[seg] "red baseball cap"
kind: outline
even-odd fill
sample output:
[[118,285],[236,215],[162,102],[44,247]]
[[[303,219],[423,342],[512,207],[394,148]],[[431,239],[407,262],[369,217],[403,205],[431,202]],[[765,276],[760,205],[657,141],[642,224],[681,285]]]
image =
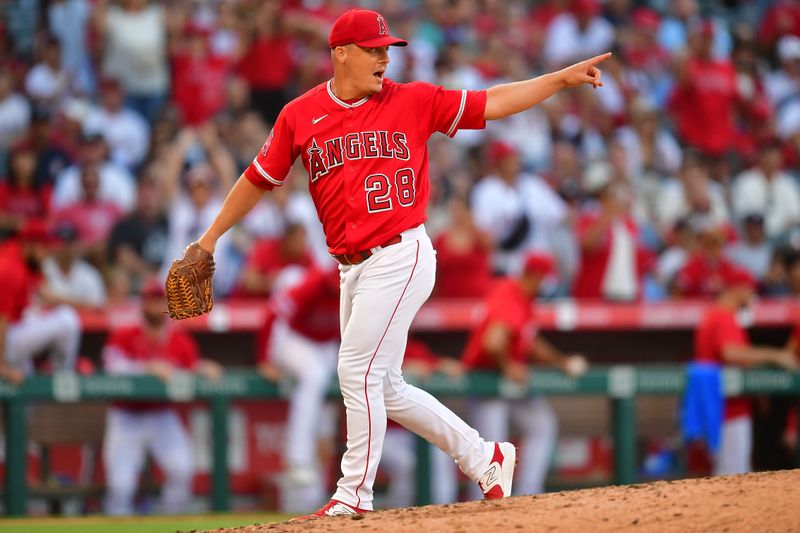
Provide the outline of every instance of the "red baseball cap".
[[409,43],[405,40],[391,36],[386,22],[383,16],[375,11],[355,8],[348,10],[334,22],[329,35],[329,44],[331,48],[352,43],[362,47],[405,46]]
[[538,274],[543,277],[556,273],[555,264],[553,259],[550,255],[542,253],[531,253],[526,257],[524,267],[524,272],[530,274]]
[[52,242],[52,237],[53,237],[50,226],[44,219],[36,218],[31,218],[25,222],[18,232],[18,238],[23,241],[27,242],[48,244]]
[[755,290],[757,287],[757,280],[747,271],[741,268],[730,268],[722,271],[721,276],[723,285],[728,288],[742,286]]
[[492,141],[487,148],[487,158],[493,163],[497,164],[508,156],[517,155],[517,150],[510,144],[500,141]]
[[141,289],[141,296],[145,298],[162,297],[166,295],[166,289],[164,283],[160,280],[156,278],[149,278],[143,285]]

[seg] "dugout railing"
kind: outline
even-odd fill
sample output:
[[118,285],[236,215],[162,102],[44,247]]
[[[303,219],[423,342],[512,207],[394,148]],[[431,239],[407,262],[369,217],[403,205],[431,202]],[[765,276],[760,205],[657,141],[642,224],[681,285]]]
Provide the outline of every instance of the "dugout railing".
[[[71,373],[32,377],[16,388],[0,381],[0,400],[4,410],[5,457],[4,492],[6,515],[21,516],[25,514],[27,497],[26,470],[27,419],[26,408],[29,402],[71,403],[120,399],[131,400],[164,400],[174,402],[206,402],[210,410],[212,431],[211,508],[216,511],[229,511],[230,489],[226,460],[228,451],[227,418],[232,401],[240,400],[286,398],[287,388],[267,381],[251,370],[228,370],[218,382],[185,374],[176,374],[166,383],[149,376],[116,376],[101,374],[82,376]],[[617,485],[636,482],[636,397],[642,395],[676,395],[682,392],[685,382],[685,370],[678,366],[639,367],[620,365],[605,367],[594,367],[581,378],[573,379],[556,370],[536,369],[526,387],[510,383],[491,373],[471,373],[458,380],[437,373],[424,380],[408,380],[439,397],[486,396],[512,399],[533,395],[591,395],[605,397],[611,402],[611,434],[613,439],[614,481]],[[725,396],[744,394],[800,395],[800,375],[777,370],[725,368],[723,381]],[[428,442],[418,438],[417,489],[417,504],[430,502]],[[340,394],[334,386],[330,394]]]

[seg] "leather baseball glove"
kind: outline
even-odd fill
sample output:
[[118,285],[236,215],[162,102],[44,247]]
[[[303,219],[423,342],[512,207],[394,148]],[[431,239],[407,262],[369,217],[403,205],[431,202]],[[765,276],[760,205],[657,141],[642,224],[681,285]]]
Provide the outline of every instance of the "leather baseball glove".
[[179,320],[195,317],[210,311],[213,306],[212,277],[215,267],[213,255],[200,247],[197,242],[192,242],[185,250],[183,258],[173,261],[166,279],[166,295],[169,316],[174,319]]

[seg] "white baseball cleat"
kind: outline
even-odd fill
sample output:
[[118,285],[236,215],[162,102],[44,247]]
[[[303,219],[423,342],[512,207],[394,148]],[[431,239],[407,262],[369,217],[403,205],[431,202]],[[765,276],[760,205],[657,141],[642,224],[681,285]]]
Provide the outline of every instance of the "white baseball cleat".
[[315,512],[309,515],[301,516],[290,519],[289,522],[303,522],[328,517],[354,515],[367,513],[369,511],[352,506],[339,501],[332,499],[325,505]]
[[511,495],[514,472],[517,460],[516,457],[516,449],[513,444],[506,442],[495,443],[493,456],[488,468],[481,477],[478,484],[484,495],[485,499],[497,499],[507,497]]

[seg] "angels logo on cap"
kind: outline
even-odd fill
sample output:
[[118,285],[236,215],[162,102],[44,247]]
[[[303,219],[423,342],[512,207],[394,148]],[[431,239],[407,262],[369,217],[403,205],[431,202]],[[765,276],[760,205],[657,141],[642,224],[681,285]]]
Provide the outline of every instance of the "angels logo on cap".
[[389,33],[388,26],[387,26],[385,21],[381,15],[378,15],[377,18],[379,29],[379,34],[382,35],[388,35]]

